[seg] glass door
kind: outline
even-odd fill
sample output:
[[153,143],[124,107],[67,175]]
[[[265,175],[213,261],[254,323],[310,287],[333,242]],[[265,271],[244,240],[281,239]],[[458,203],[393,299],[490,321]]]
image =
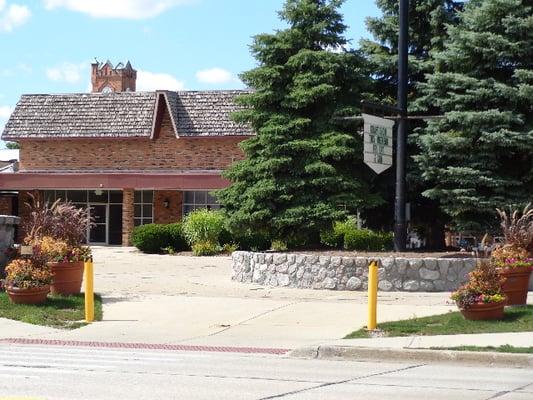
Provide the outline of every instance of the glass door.
[[108,204],[89,204],[89,212],[91,217],[94,224],[90,229],[89,236],[89,242],[93,244],[108,244]]

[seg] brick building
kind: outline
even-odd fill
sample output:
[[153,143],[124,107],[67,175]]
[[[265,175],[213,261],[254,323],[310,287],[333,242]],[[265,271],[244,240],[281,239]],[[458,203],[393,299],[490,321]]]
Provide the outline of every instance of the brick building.
[[13,172],[0,174],[0,191],[18,191],[18,212],[24,220],[28,192],[38,192],[50,200],[61,198],[89,208],[96,225],[88,231],[88,241],[92,243],[129,245],[131,232],[134,226],[149,223],[167,223],[179,221],[185,213],[200,207],[219,207],[209,191],[224,187],[229,183],[220,175],[232,162],[244,156],[237,144],[253,134],[249,127],[232,122],[230,114],[239,109],[233,99],[244,91],[175,91],[135,92],[136,71],[130,65],[114,67],[108,63],[92,65],[92,79],[93,93],[49,95],[22,95],[2,133],[2,139],[19,143],[20,149],[18,168]]

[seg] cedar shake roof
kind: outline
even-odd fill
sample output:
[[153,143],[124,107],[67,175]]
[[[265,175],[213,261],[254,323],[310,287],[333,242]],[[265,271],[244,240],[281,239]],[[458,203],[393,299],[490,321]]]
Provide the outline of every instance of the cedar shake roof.
[[2,136],[2,140],[13,140],[29,138],[90,138],[105,137],[128,138],[153,138],[157,119],[157,108],[167,105],[177,137],[249,136],[254,134],[247,125],[234,123],[231,118],[231,113],[243,108],[234,102],[235,96],[249,92],[242,90],[231,91],[179,91],[98,93],[47,95],[22,95],[5,127]]

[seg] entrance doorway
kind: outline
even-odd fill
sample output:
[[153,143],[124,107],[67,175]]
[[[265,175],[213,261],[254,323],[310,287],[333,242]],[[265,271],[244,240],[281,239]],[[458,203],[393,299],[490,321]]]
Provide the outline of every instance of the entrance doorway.
[[89,214],[94,224],[89,230],[89,244],[108,244],[108,204],[89,204]]

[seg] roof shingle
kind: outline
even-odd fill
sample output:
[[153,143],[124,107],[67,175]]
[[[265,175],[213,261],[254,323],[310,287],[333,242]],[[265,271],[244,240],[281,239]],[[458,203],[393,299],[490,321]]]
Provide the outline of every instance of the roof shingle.
[[240,90],[227,91],[133,92],[50,95],[23,95],[7,123],[1,138],[5,140],[13,140],[27,138],[68,138],[99,137],[119,137],[124,138],[151,137],[157,96],[163,95],[175,124],[177,136],[190,137],[230,136],[253,135],[251,129],[246,125],[234,123],[229,114],[243,108],[235,104],[234,99],[237,95],[247,92]]

